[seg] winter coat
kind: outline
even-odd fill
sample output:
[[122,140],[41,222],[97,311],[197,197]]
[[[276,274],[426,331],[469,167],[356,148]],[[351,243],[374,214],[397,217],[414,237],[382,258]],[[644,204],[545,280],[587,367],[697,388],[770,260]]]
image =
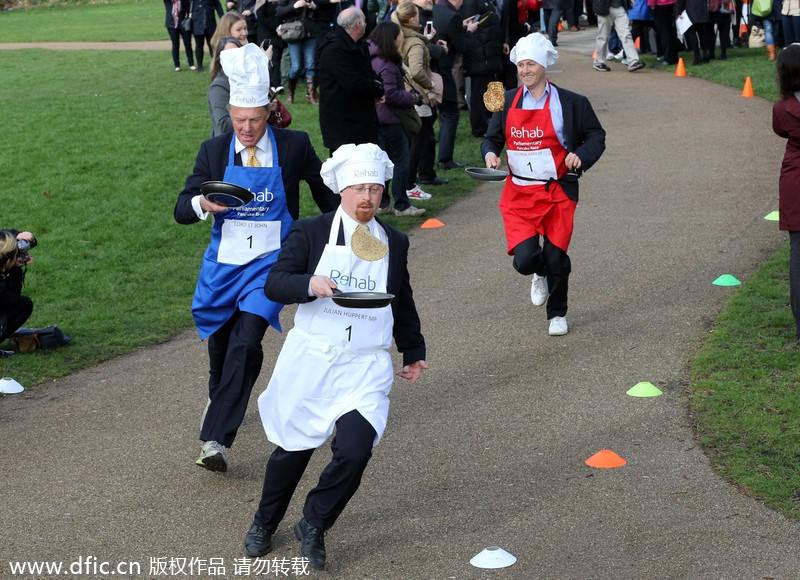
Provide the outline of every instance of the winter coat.
[[433,84],[431,80],[431,58],[426,37],[407,25],[401,29],[404,36],[403,44],[400,50],[407,72],[406,79],[411,88],[415,89],[421,96],[424,104],[430,105],[430,96],[433,90]]
[[363,41],[355,42],[344,29],[337,25],[333,33],[328,35],[318,48],[317,57],[318,82],[320,91],[319,112],[320,127],[324,145],[332,150],[345,143],[377,143],[377,118],[375,108],[375,101],[384,95],[382,83],[372,69],[366,45]]
[[[592,4],[596,15],[599,16],[609,16],[609,8],[610,4],[609,0],[593,0]],[[622,0],[622,6],[627,12],[631,7],[631,0]]]
[[398,64],[388,59],[377,55],[377,46],[372,41],[367,41],[373,71],[382,79],[385,99],[384,103],[376,105],[377,118],[380,125],[400,124],[401,120],[391,108],[407,109],[414,105],[416,98],[412,93],[406,91],[402,72]]
[[215,13],[221,17],[224,13],[219,0],[192,0],[191,4],[192,24],[192,34],[196,36],[207,36],[210,38],[216,30],[217,25],[216,20]]
[[705,23],[709,21],[709,17],[708,0],[677,0],[676,9],[679,15],[686,9],[687,14],[693,25]]
[[479,16],[479,26],[471,35],[471,40],[467,49],[464,53],[463,67],[465,76],[479,75],[484,76],[500,75],[503,69],[503,43],[505,39],[505,35],[501,25],[501,20],[495,11],[494,7],[490,0],[479,0],[470,5],[469,11]]
[[788,139],[780,172],[779,185],[779,229],[787,231],[800,231],[800,101],[793,95],[786,99],[780,100],[773,105],[773,131],[781,137]]

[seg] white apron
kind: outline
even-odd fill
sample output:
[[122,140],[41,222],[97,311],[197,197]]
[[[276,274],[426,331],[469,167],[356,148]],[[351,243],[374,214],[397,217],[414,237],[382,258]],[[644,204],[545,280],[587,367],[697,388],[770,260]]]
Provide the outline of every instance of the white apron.
[[[333,433],[336,421],[347,412],[358,410],[376,430],[376,436],[373,445],[377,445],[385,429],[389,407],[389,393],[394,379],[391,356],[388,351],[391,346],[393,322],[391,306],[373,309],[360,309],[337,306],[329,297],[298,305],[293,329],[288,333],[267,388],[258,398],[259,410],[267,438],[273,443],[289,451],[319,448]],[[389,255],[375,262],[364,261],[354,255],[349,245],[336,245],[343,212],[340,207],[334,217],[328,241],[315,270],[315,275],[325,275],[332,279],[343,292],[367,290],[386,293]],[[371,232],[386,244],[385,232]]]

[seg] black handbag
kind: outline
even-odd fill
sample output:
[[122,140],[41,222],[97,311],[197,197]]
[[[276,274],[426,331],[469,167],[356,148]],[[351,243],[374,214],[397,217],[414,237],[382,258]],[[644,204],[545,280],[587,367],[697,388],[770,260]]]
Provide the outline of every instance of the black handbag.
[[17,347],[20,352],[29,352],[39,348],[44,349],[53,349],[67,344],[72,340],[56,325],[52,325],[44,328],[19,328],[10,338],[17,342]]
[[192,14],[190,13],[180,21],[179,26],[181,31],[186,32],[191,32],[193,27],[192,24]]

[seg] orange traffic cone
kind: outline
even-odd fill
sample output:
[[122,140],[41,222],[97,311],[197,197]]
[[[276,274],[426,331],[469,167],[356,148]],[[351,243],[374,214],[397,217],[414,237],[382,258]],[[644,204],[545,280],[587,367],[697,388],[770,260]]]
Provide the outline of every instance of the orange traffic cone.
[[596,60],[597,54],[596,49],[593,53],[591,58],[594,60]]
[[743,91],[741,95],[743,97],[754,97],[751,79],[749,75],[746,79],[744,86]]
[[680,57],[676,68],[675,76],[678,77],[684,77],[686,76],[686,72],[684,64],[683,59],[684,58]]
[[640,37],[637,37],[634,42],[634,45],[637,51],[641,50],[640,45]]
[[558,26],[558,30],[559,32],[563,30],[563,26],[561,21],[559,21]]

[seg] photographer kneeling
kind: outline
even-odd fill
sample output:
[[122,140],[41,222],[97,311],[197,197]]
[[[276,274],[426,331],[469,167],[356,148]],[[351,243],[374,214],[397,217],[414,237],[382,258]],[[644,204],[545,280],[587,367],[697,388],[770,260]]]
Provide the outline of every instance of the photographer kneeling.
[[[21,295],[27,265],[33,260],[27,251],[36,245],[36,239],[31,232],[21,232],[11,229],[2,229],[0,233],[0,344],[25,323],[32,313],[33,303],[29,297]],[[0,350],[0,358],[13,355],[14,351]]]

